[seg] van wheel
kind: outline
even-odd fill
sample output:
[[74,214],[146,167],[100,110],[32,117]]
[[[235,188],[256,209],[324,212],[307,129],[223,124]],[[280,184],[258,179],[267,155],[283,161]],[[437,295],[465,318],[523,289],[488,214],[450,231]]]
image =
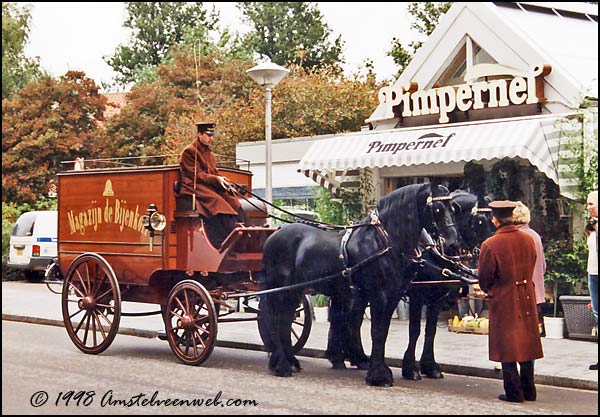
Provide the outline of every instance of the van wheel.
[[24,272],[25,278],[26,280],[30,282],[41,282],[44,277],[44,271],[26,271]]

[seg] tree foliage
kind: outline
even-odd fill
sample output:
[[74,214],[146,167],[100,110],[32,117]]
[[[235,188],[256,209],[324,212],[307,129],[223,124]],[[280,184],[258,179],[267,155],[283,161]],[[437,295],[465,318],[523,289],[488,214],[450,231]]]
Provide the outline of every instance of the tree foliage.
[[202,2],[126,2],[126,9],[128,15],[123,25],[132,30],[132,37],[129,45],[120,45],[112,56],[104,58],[117,74],[116,81],[124,85],[128,83],[141,80],[146,81],[155,79],[153,71],[168,55],[171,47],[183,44],[192,47],[197,44],[202,47],[210,45],[208,34],[210,30],[214,29],[217,21],[217,16],[214,12],[209,14],[202,6]]
[[293,64],[307,68],[319,68],[327,66],[338,66],[343,63],[342,54],[343,42],[340,35],[334,41],[330,41],[331,32],[316,4],[307,2],[239,2],[238,7],[243,13],[245,22],[251,25],[252,29],[245,37],[245,41],[249,48],[263,58],[268,57],[271,61],[280,65],[288,66]]
[[[434,31],[441,16],[446,13],[452,4],[451,2],[413,2],[408,5],[408,12],[416,18],[411,25],[411,29],[415,29],[420,33],[428,36]],[[395,64],[398,66],[397,76],[398,78],[408,65],[416,52],[422,45],[424,41],[413,41],[408,44],[408,48],[404,46],[401,40],[394,36],[392,42],[392,46],[390,51],[386,54],[393,58]]]
[[41,78],[44,74],[40,67],[38,58],[29,58],[25,56],[24,49],[28,39],[30,29],[29,24],[31,16],[29,10],[29,6],[19,6],[13,3],[2,2],[2,99],[8,98],[30,82]]
[[94,148],[105,145],[98,141],[97,122],[102,120],[107,98],[98,94],[98,88],[93,80],[86,77],[83,72],[71,71],[58,79],[46,78],[38,82],[30,83],[11,98],[2,101],[2,163],[3,167],[2,190],[2,202],[34,203],[42,195],[46,193],[48,181],[60,170],[60,161],[72,160],[78,156],[87,157]]
[[[196,64],[194,59],[186,50],[174,53],[172,62],[160,65],[157,70],[159,81],[134,87],[128,97],[128,104],[119,115],[107,123],[107,135],[112,139],[106,149],[114,156],[130,156],[168,154],[178,154],[194,137],[194,120],[210,118],[218,124],[213,148],[217,153],[232,159],[235,155],[235,147],[238,142],[264,140],[265,95],[264,89],[256,84],[245,72],[254,65],[251,61],[229,59],[224,60],[214,55],[205,56],[200,59],[198,67],[198,85],[196,86]],[[359,130],[376,104],[377,98],[375,80],[348,79],[331,69],[311,70],[292,66],[291,73],[273,90],[272,113],[272,138],[288,138]]]

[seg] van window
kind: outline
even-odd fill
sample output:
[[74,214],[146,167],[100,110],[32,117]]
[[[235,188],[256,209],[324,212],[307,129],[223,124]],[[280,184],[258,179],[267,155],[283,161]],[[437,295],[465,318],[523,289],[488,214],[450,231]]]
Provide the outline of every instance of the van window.
[[26,213],[21,215],[17,221],[12,231],[12,236],[20,236],[18,237],[32,236],[36,218],[37,218],[37,213]]

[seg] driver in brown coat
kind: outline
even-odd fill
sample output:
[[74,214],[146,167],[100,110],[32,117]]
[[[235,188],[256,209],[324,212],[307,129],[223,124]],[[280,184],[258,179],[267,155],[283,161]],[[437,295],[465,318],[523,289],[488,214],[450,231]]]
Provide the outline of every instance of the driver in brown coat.
[[489,204],[492,209],[492,220],[497,230],[495,235],[484,241],[481,247],[478,268],[479,285],[489,298],[489,357],[491,361],[501,362],[505,394],[499,396],[500,400],[514,402],[535,401],[537,396],[534,380],[534,360],[544,357],[538,327],[538,322],[534,284],[532,279],[537,255],[534,241],[529,235],[519,230],[513,223],[513,210],[517,203],[510,201],[496,201]]
[[241,209],[241,204],[235,195],[228,180],[219,173],[214,155],[210,148],[215,132],[215,124],[211,122],[198,122],[196,126],[196,139],[184,149],[180,157],[181,188],[178,194],[185,195],[196,195],[195,209],[205,220],[206,229],[209,239],[214,246],[218,247],[229,234],[237,222],[242,222],[243,216]]

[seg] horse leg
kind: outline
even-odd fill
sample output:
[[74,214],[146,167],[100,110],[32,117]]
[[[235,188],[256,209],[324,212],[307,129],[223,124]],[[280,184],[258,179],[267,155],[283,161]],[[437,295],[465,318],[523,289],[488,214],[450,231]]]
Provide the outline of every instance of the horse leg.
[[437,300],[427,304],[426,320],[425,337],[422,355],[420,361],[420,369],[423,374],[430,378],[439,379],[444,377],[440,366],[436,363],[434,355],[434,341],[437,328],[437,324],[439,313],[439,309]]
[[392,314],[395,307],[392,301],[398,302],[398,298],[394,297],[390,298],[380,292],[377,297],[373,297],[371,303],[371,328],[372,348],[370,360],[370,366],[366,378],[366,384],[373,386],[380,386],[389,387],[393,386],[393,375],[391,370],[385,362],[385,346],[387,339]]
[[343,296],[334,296],[330,298],[331,302],[329,308],[329,315],[330,325],[328,333],[328,338],[326,356],[331,363],[333,369],[346,369],[344,361],[346,355],[345,350],[345,345],[346,335],[351,332],[351,324],[348,315],[348,310],[345,305],[346,301]]
[[[269,369],[274,375],[282,377],[288,377],[292,375],[292,363],[289,358],[291,353],[286,352],[287,346],[285,340],[285,332],[286,324],[291,328],[291,321],[285,315],[284,307],[286,303],[290,303],[290,300],[285,300],[285,298],[274,294],[271,294],[261,297],[261,304],[260,308],[263,315],[263,329],[266,329],[269,336],[268,346],[271,350],[271,354],[269,358]],[[288,339],[291,332],[288,329]]]
[[345,344],[347,352],[347,357],[353,367],[355,365],[358,369],[365,370],[369,369],[369,358],[365,353],[362,343],[361,332],[360,330],[363,322],[364,314],[368,301],[364,295],[360,292],[358,288],[352,288],[351,302],[349,306],[348,316],[350,325],[348,326],[349,332],[344,336],[346,337]]
[[413,293],[409,297],[409,342],[402,361],[402,375],[404,379],[413,380],[422,380],[416,361],[415,356],[416,346],[420,333],[422,309],[424,302],[423,298],[421,294],[414,294],[418,291],[413,289]]
[[296,307],[301,301],[301,295],[296,295],[291,298],[294,300],[285,304],[282,313],[283,322],[280,328],[281,332],[281,339],[283,342],[285,356],[290,365],[292,372],[300,372],[302,369],[299,362],[293,353],[291,333],[292,333],[292,324],[295,317]]

